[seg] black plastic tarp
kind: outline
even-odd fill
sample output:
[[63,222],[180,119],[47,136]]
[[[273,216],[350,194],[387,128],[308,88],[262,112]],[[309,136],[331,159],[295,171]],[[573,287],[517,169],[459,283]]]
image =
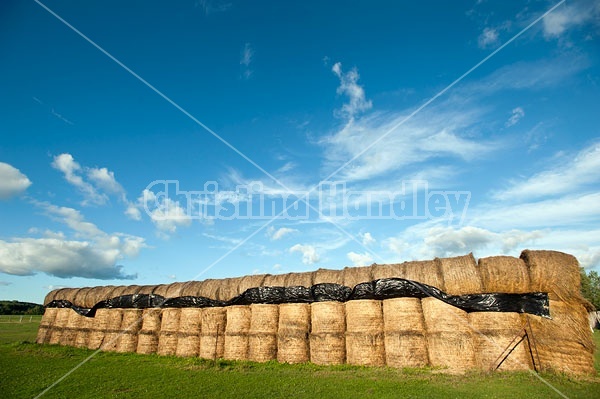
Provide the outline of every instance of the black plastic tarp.
[[433,286],[409,280],[397,278],[387,278],[359,284],[352,288],[342,285],[330,283],[317,284],[310,287],[297,286],[287,287],[262,287],[250,288],[239,295],[227,301],[220,301],[199,296],[184,296],[172,298],[165,298],[159,295],[149,294],[137,294],[120,296],[99,302],[93,308],[81,308],[65,300],[54,300],[45,307],[70,308],[83,316],[94,317],[97,309],[104,308],[179,308],[194,307],[199,308],[257,304],[307,303],[329,301],[345,302],[350,300],[371,299],[380,300],[405,297],[420,298],[432,297],[468,312],[514,312],[531,314],[550,318],[548,294],[539,292],[521,294],[495,293],[474,294],[455,296],[449,295]]

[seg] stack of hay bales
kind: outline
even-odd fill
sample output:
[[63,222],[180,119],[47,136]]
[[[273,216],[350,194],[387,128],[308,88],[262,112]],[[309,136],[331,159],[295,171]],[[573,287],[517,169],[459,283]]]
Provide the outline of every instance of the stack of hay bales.
[[334,283],[353,287],[362,282],[395,277],[408,279],[431,285],[451,295],[486,293],[514,293],[545,292],[549,294],[551,319],[521,313],[477,312],[469,313],[433,298],[397,298],[381,300],[362,299],[344,303],[332,301],[311,303],[259,304],[201,308],[98,309],[94,318],[82,317],[71,309],[47,308],[40,324],[37,342],[128,352],[241,360],[328,364],[385,365],[398,368],[430,366],[445,368],[451,372],[462,372],[469,369],[491,370],[497,366],[498,358],[515,337],[519,337],[527,325],[536,345],[531,347],[524,340],[500,367],[506,370],[525,370],[533,367],[530,352],[538,352],[541,369],[578,374],[593,373],[593,344],[584,302],[579,292],[579,267],[576,259],[570,255],[552,251],[526,251],[518,258],[502,256],[483,258],[476,261],[473,255],[387,265],[275,275],[257,275],[219,280],[209,280],[153,286],[121,286],[54,290],[46,296],[45,305],[54,300],[67,300],[78,306],[89,308],[100,302],[120,295],[135,294],[153,294],[171,298],[181,296],[200,296],[226,302],[250,288],[276,286],[309,286],[322,283]]

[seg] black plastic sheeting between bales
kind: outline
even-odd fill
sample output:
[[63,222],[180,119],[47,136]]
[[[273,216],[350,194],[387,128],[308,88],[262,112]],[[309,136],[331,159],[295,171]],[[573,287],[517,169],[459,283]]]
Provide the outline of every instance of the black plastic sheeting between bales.
[[432,297],[468,312],[509,312],[526,313],[550,318],[548,294],[539,292],[522,294],[492,293],[451,296],[435,287],[406,279],[388,278],[359,284],[352,288],[338,284],[328,283],[317,284],[310,287],[297,286],[287,287],[258,287],[248,289],[241,294],[227,301],[220,301],[199,296],[185,296],[173,298],[165,298],[159,295],[145,294],[124,295],[99,302],[92,308],[79,307],[66,300],[54,300],[45,307],[69,308],[86,317],[94,317],[97,309],[106,308],[179,308],[194,307],[199,308],[257,304],[307,303],[329,301],[345,302],[350,300],[371,299],[380,300],[405,297],[418,298]]

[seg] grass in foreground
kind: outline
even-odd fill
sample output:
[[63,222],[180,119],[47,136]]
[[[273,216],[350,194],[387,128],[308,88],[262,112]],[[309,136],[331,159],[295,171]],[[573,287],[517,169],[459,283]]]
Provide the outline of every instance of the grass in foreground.
[[[194,358],[161,357],[153,355],[99,353],[49,391],[44,397],[60,398],[65,397],[100,398],[116,397],[131,398],[147,397],[242,398],[338,398],[342,397],[365,398],[425,397],[430,398],[546,398],[561,397],[536,377],[528,373],[474,373],[458,376],[441,374],[431,370],[398,370],[386,368],[366,368],[347,366],[286,365],[272,362],[260,364],[248,362],[210,361]],[[0,326],[0,372],[0,394],[8,398],[33,398],[94,352],[87,350],[47,345],[42,346],[25,342],[6,343],[4,324]],[[600,377],[576,379],[560,375],[546,374],[542,377],[570,398],[597,398],[600,391]],[[22,338],[34,339],[29,327],[23,326]],[[600,333],[596,331],[595,340],[600,345]],[[596,353],[597,367],[600,368],[600,359]],[[12,337],[19,335],[13,330]]]

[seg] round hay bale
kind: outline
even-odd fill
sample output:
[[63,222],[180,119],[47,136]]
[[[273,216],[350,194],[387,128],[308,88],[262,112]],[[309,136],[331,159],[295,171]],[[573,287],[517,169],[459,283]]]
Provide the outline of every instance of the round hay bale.
[[116,349],[117,352],[136,352],[137,348],[139,331],[141,330],[143,319],[143,309],[124,309],[122,312],[122,320],[120,328],[121,332],[117,342]]
[[200,296],[200,290],[202,283],[203,282],[195,281],[189,281],[191,282],[186,282],[182,288],[181,295],[182,296]]
[[538,352],[542,369],[571,374],[591,374],[595,373],[593,357],[594,347],[592,334],[587,319],[587,313],[582,303],[550,300],[550,308],[551,320],[536,316],[524,315],[530,322]]
[[371,265],[371,271],[373,280],[379,279],[392,278],[405,278],[402,273],[403,271],[399,264],[385,264],[381,265],[377,264]]
[[248,358],[249,333],[250,327],[251,313],[250,306],[242,305],[237,306],[228,306],[226,309],[226,323],[225,334],[224,353],[223,358],[231,360],[247,360]]
[[68,308],[57,308],[54,323],[53,323],[48,343],[53,344],[60,344],[62,335],[67,325],[71,312],[75,312]]
[[179,328],[180,313],[181,313],[179,308],[167,308],[162,310],[161,326],[158,344],[157,354],[164,356],[175,355],[177,348],[177,340]]
[[248,359],[252,361],[262,362],[277,359],[277,337],[279,310],[279,306],[270,304],[252,304],[250,307],[251,313],[249,335],[249,344]]
[[201,326],[202,313],[203,309],[199,308],[182,308],[181,310],[178,335],[176,355],[184,357],[195,357],[199,355]]
[[433,286],[443,291],[445,290],[444,278],[445,278],[441,271],[439,262],[433,260],[429,261],[420,261],[406,262],[396,266],[396,267],[400,273],[400,278],[402,278],[415,281]]
[[140,290],[142,287],[138,285],[128,285],[123,294],[121,295],[133,295],[138,294]]
[[263,274],[259,275],[250,275],[242,277],[239,283],[238,289],[236,295],[240,295],[248,289],[252,288],[261,287],[263,284],[266,275]]
[[347,267],[343,269],[342,274],[343,285],[348,287],[353,288],[358,284],[372,281],[373,279],[372,271],[371,267]]
[[451,372],[462,372],[475,368],[475,348],[472,331],[468,323],[467,313],[462,310],[447,304],[434,298],[423,298],[422,305],[427,335],[428,353],[431,366],[447,368]]
[[[494,371],[500,360],[497,360],[517,335],[520,336],[524,333],[523,324],[520,314],[516,313],[486,312],[475,312],[468,314],[469,322],[474,331],[475,359],[475,364],[478,369]],[[527,370],[532,368],[530,356],[525,342],[521,342],[502,364],[499,370]]]
[[483,286],[484,292],[491,293],[526,293],[531,292],[529,274],[527,266],[522,259],[506,256],[496,256],[479,259],[479,267],[482,277]]
[[176,298],[182,296],[181,293],[186,283],[182,282],[176,282],[176,283],[169,284],[166,293],[166,298]]
[[286,286],[286,282],[287,274],[278,274],[274,275],[268,274],[263,281],[263,286],[268,287],[282,287]]
[[423,312],[422,311],[421,300],[417,298],[396,298],[383,301],[383,310],[385,341],[386,365],[391,367],[400,368],[408,367],[410,368],[423,367],[429,364]]
[[317,364],[341,364],[345,363],[346,357],[346,347],[345,336],[346,326],[345,307],[343,303],[330,301],[332,302],[316,302],[311,304],[310,362]]
[[94,287],[86,294],[85,301],[86,308],[91,308],[97,304],[102,301],[112,298],[112,292],[117,287],[113,286],[104,286],[100,287]]
[[201,282],[198,287],[198,294],[195,296],[200,296],[216,300],[219,296],[219,291],[221,280],[213,279],[209,279]]
[[94,322],[94,318],[86,317],[81,317],[79,327],[75,341],[75,346],[81,348],[88,348],[88,343]]
[[141,286],[137,293],[138,294],[142,294],[147,295],[152,294],[152,293],[155,289],[158,286],[154,285],[143,285],[145,286]]
[[436,259],[442,274],[445,287],[445,292],[450,295],[459,295],[483,293],[484,292],[482,280],[477,263],[471,252],[469,255],[447,258],[440,258]]
[[47,293],[44,299],[43,304],[45,306],[47,305],[55,299],[57,294],[61,289],[56,289]]
[[347,363],[357,365],[380,366],[385,365],[384,331],[384,327],[382,307],[382,301],[374,300],[354,300],[346,303],[346,351]]
[[87,295],[94,288],[86,287],[79,289],[79,290],[75,295],[73,299],[73,304],[76,306],[85,308],[85,299]]
[[123,313],[122,309],[110,309],[106,318],[106,327],[105,332],[104,339],[101,346],[102,350],[107,351],[116,351],[118,343],[121,333],[121,329]]
[[55,321],[58,310],[57,308],[46,308],[42,317],[38,330],[36,341],[36,343],[41,344],[49,343],[51,334]]
[[343,284],[343,271],[341,270],[319,269],[314,272],[313,279],[313,284],[328,283]]
[[288,278],[286,282],[287,286],[301,286],[309,288],[313,285],[313,272],[306,272],[304,273],[289,273]]
[[147,354],[156,353],[158,346],[158,335],[160,331],[161,323],[161,316],[162,314],[161,309],[155,308],[143,309],[143,317],[141,329],[139,333],[136,353]]
[[530,284],[530,289],[534,292],[547,292],[551,300],[571,301],[572,300],[581,300],[580,286],[581,282],[581,278],[577,259],[571,255],[555,251],[538,251],[526,250],[521,253],[520,258],[525,262],[529,270]]
[[167,292],[169,285],[167,284],[162,284],[155,286],[155,287],[152,293],[152,294],[161,296],[167,298]]
[[96,311],[95,317],[90,319],[91,321],[90,323],[91,325],[87,344],[88,349],[96,350],[100,348],[105,341],[105,337],[110,327],[113,316],[111,313],[112,309],[101,308]]
[[213,359],[222,358],[224,353],[224,332],[226,328],[226,307],[215,307],[213,308],[204,308],[202,314],[199,356],[206,359]]
[[237,296],[240,283],[243,278],[226,278],[221,281],[220,287],[218,293],[218,300],[226,301],[231,299]]
[[311,309],[309,304],[297,303],[279,304],[279,322],[277,340],[277,361],[287,363],[304,363],[309,361],[310,357],[309,343],[310,321],[310,317]]

